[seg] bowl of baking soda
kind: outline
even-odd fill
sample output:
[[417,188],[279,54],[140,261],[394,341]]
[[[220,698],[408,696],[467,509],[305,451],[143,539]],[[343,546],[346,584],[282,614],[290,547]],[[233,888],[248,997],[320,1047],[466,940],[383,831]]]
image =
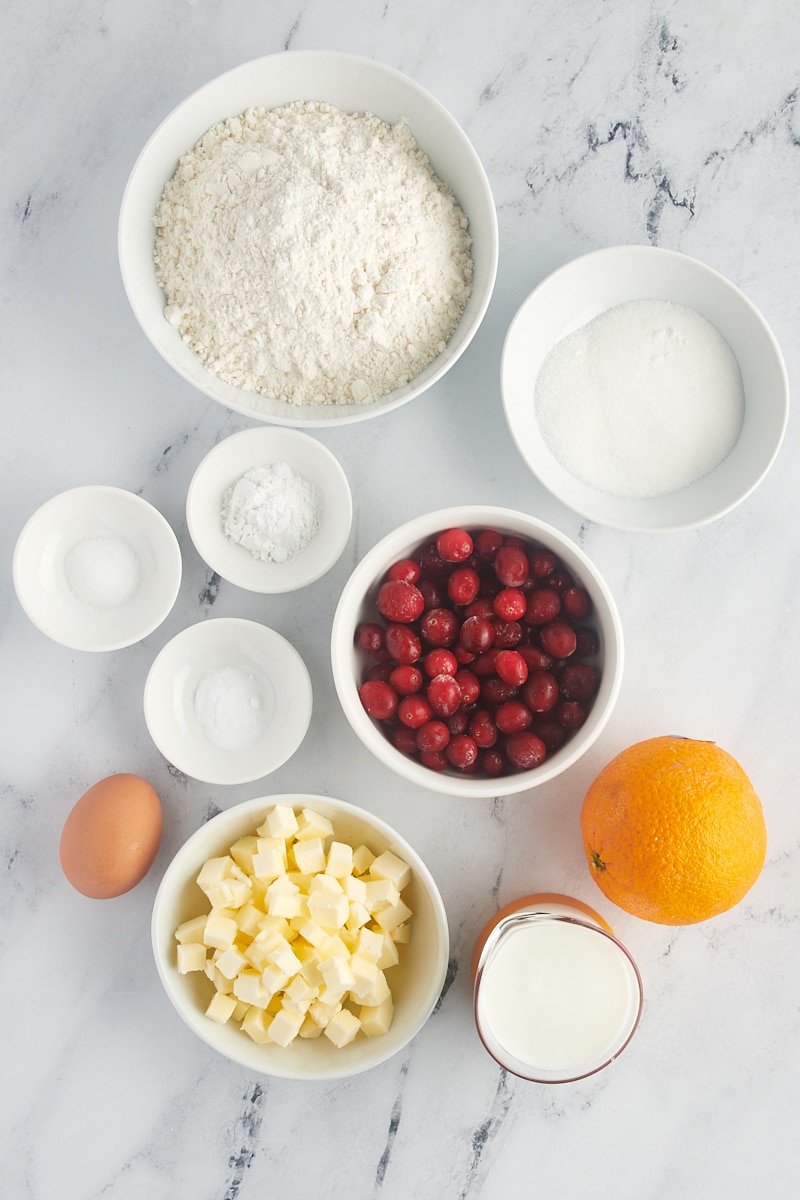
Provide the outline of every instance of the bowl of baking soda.
[[189,534],[201,558],[225,580],[244,589],[263,594],[285,593],[310,585],[327,572],[340,557],[348,541],[352,520],[352,497],[346,474],[333,453],[315,438],[300,430],[260,425],[234,434],[219,442],[198,464],[187,493],[186,509]]
[[252,419],[293,426],[326,426],[363,420],[394,410],[434,385],[464,352],[482,321],[493,290],[498,260],[497,215],[485,170],[463,130],[437,100],[406,75],[371,59],[328,51],[293,51],[249,61],[214,79],[179,104],[153,133],[134,166],[121,205],[118,244],[122,278],[133,312],[153,346],[174,369],[200,391]]
[[569,262],[538,285],[522,304],[507,331],[501,368],[503,402],[508,426],[526,463],[549,491],[571,509],[599,524],[631,532],[679,531],[699,527],[725,515],[749,496],[766,474],[780,449],[788,417],[788,380],[780,347],[762,315],[740,290],[712,268],[682,253],[640,245],[601,249]]

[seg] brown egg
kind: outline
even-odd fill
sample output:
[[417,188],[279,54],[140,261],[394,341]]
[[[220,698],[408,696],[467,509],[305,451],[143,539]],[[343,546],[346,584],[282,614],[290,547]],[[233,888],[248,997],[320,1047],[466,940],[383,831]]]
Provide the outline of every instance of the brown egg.
[[94,785],[79,799],[67,817],[60,840],[60,862],[66,878],[76,890],[91,898],[104,899],[119,896],[131,889],[147,874],[156,856],[161,839],[163,820],[161,804],[157,793],[146,780],[131,774],[117,774],[104,779]]

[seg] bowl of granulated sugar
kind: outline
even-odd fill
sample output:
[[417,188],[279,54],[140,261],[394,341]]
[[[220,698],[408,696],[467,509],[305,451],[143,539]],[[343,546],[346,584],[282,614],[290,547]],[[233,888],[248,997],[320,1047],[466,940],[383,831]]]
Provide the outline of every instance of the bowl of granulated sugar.
[[122,277],[133,312],[153,346],[176,371],[200,391],[250,418],[282,425],[319,427],[363,420],[394,410],[434,386],[466,350],[485,314],[495,283],[498,254],[497,218],[487,174],[465,133],[437,99],[401,72],[367,58],[326,51],[292,51],[249,61],[207,83],[173,110],[150,137],[132,170],[121,205],[118,245]]
[[508,330],[502,355],[501,382],[506,421],[522,456],[542,484],[566,506],[596,523],[631,532],[678,531],[698,527],[720,518],[748,497],[767,473],[780,448],[788,419],[788,380],[780,347],[761,313],[735,285],[707,265],[681,253],[651,247],[623,246],[598,250],[567,263],[540,283],[521,305]]

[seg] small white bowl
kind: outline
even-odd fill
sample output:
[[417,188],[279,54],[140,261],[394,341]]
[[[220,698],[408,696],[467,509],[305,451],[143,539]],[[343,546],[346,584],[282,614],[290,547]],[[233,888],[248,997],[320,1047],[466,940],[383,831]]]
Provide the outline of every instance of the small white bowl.
[[[251,418],[291,426],[334,426],[368,419],[396,409],[432,386],[459,358],[479,328],[493,291],[498,261],[497,219],[489,181],[474,148],[457,122],[430,93],[395,69],[364,57],[330,51],[291,51],[249,61],[210,81],[176,107],[153,133],[134,166],[123,197],[119,222],[118,249],[123,281],[133,312],[151,343],[174,369],[206,395]],[[270,109],[296,101],[322,100],[346,112],[369,112],[392,124],[405,117],[420,149],[427,154],[437,175],[451,187],[469,221],[474,269],[472,293],[461,319],[445,350],[408,384],[367,405],[335,404],[298,406],[229,385],[210,372],[163,317],[164,296],[157,283],[153,260],[154,244],[153,214],[178,161],[212,125],[257,106]]]
[[[435,881],[417,852],[397,831],[362,808],[330,797],[304,793],[258,797],[223,811],[196,831],[176,854],[163,876],[154,904],[151,931],[157,969],[169,999],[190,1029],[214,1050],[250,1070],[276,1077],[300,1080],[323,1080],[349,1077],[376,1066],[404,1048],[426,1023],[442,991],[448,963],[449,937],[445,909]],[[208,902],[194,881],[207,858],[225,854],[235,839],[254,832],[274,804],[309,807],[332,820],[336,838],[356,846],[366,844],[376,855],[390,849],[410,865],[413,877],[401,895],[412,911],[410,943],[401,946],[400,962],[387,973],[395,1008],[393,1023],[386,1034],[371,1039],[361,1036],[344,1048],[336,1048],[324,1035],[314,1040],[298,1039],[284,1049],[274,1044],[256,1044],[233,1023],[218,1024],[204,1015],[210,994],[208,981],[200,973],[178,974],[174,932],[180,923],[208,909]]]
[[[409,781],[421,787],[466,798],[480,798],[519,793],[550,781],[578,760],[595,741],[608,722],[619,695],[623,669],[623,632],[615,601],[600,572],[580,548],[554,528],[526,514],[493,506],[471,505],[441,510],[413,519],[384,537],[362,558],[345,585],[334,616],[331,644],[333,678],[344,713],[363,744],[385,765]],[[538,767],[497,777],[466,775],[454,769],[437,772],[401,753],[364,709],[358,691],[365,668],[373,661],[355,646],[354,637],[360,623],[375,620],[375,594],[389,567],[416,551],[419,546],[452,526],[470,530],[493,529],[503,534],[516,534],[553,551],[580,585],[588,591],[592,602],[592,615],[586,621],[597,629],[600,645],[597,661],[602,680],[586,720],[561,748],[549,755]]]
[[[346,475],[335,456],[315,438],[298,430],[273,427],[255,427],[232,435],[216,445],[199,464],[188,489],[186,509],[189,533],[199,554],[210,567],[229,583],[254,592],[277,594],[301,588],[317,580],[333,566],[346,546],[352,522],[352,499]],[[320,504],[320,528],[308,545],[292,559],[282,563],[264,562],[230,539],[224,532],[221,519],[222,496],[249,469],[283,461],[316,488]]]
[[[228,785],[247,783],[265,777],[285,763],[298,748],[307,732],[312,710],[312,689],[308,671],[298,652],[280,634],[256,622],[235,618],[216,618],[189,626],[167,643],[152,663],[144,687],[144,715],[149,733],[160,752],[174,766],[192,778],[211,784]],[[228,667],[245,673],[261,703],[261,735],[255,743],[239,750],[225,747],[226,736],[218,746],[208,738],[194,703],[198,687],[205,678]]]
[[[99,652],[119,649],[140,641],[160,625],[172,609],[181,584],[182,562],[178,542],[170,525],[154,507],[139,496],[119,488],[102,485],[87,485],[67,491],[50,499],[31,516],[19,534],[13,557],[13,581],[20,604],[32,622],[51,639],[72,649]],[[68,575],[70,551],[80,543],[93,539],[122,539],[138,560],[139,582],[130,598],[115,604],[85,603],[71,587]]]
[[[696,528],[723,516],[748,497],[767,473],[781,446],[788,418],[788,380],[780,348],[762,315],[737,287],[707,265],[679,252],[644,246],[621,246],[597,250],[567,263],[540,283],[521,305],[508,330],[502,355],[501,380],[506,422],[524,460],[548,490],[570,509],[599,524],[631,532],[667,532]],[[734,448],[718,466],[702,478],[671,493],[651,498],[629,499],[605,493],[579,480],[554,458],[538,427],[534,406],[535,381],[545,358],[558,341],[611,307],[638,299],[664,299],[693,309],[718,329],[738,360],[745,396],[744,426]]]

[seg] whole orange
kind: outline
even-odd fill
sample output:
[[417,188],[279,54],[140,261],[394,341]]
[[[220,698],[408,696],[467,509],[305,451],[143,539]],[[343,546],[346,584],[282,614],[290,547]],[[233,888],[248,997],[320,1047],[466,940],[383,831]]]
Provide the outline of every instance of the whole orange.
[[739,762],[712,742],[664,735],[637,743],[618,754],[600,773],[588,789],[581,811],[581,827],[586,857],[592,877],[608,899],[631,914],[653,922],[671,925],[693,924],[724,912],[739,902],[758,878],[765,860],[767,836],[761,803]]

